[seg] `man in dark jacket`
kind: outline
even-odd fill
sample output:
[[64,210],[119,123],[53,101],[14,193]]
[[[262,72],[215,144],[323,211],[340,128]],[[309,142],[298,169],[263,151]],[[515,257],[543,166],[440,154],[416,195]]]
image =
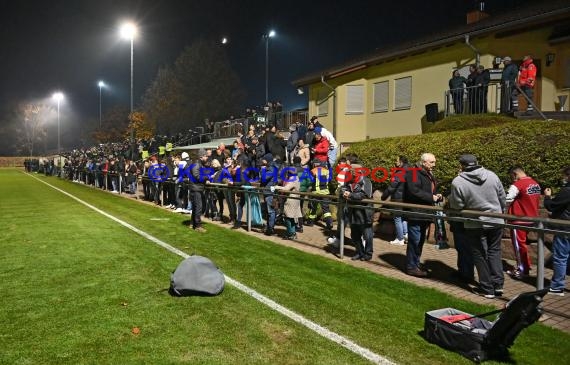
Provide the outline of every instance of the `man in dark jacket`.
[[449,86],[451,95],[453,100],[454,110],[454,114],[463,114],[463,98],[465,85],[467,84],[467,79],[459,74],[459,70],[454,70],[452,78],[449,81]]
[[297,147],[299,136],[297,129],[297,125],[295,124],[291,124],[289,128],[290,132],[290,136],[287,140],[287,151],[288,163],[291,165],[293,161],[294,153],[295,148]]
[[[567,269],[567,264],[570,257],[570,227],[560,225],[552,228],[568,232],[565,234],[555,234],[553,244],[553,275],[548,293],[555,295],[564,296],[565,284],[565,277]],[[563,189],[552,199],[552,192],[550,188],[545,189],[544,193],[545,197],[544,202],[544,206],[551,214],[551,218],[570,221],[570,165],[563,170],[562,177]]]
[[257,167],[261,166],[262,159],[265,154],[266,154],[265,145],[261,142],[257,136],[253,136],[252,139],[252,144],[250,148],[250,151],[251,159]]
[[[372,228],[373,212],[374,211],[370,204],[364,204],[368,208],[356,207],[348,207],[348,213],[351,229],[351,239],[356,248],[356,255],[352,257],[352,260],[357,260],[368,261],[372,259],[373,251],[373,232]],[[360,176],[355,173],[354,169],[361,166],[354,164],[352,167],[352,180],[344,184],[341,190],[343,198],[354,204],[362,205],[361,201],[364,199],[372,199],[372,185],[370,179],[364,176]]]
[[483,65],[479,65],[477,70],[477,74],[475,78],[475,84],[477,87],[477,99],[476,104],[477,102],[476,110],[477,108],[477,113],[487,113],[488,109],[487,104],[488,86],[490,81],[490,75],[489,70],[486,70]]
[[[436,159],[434,155],[430,153],[425,153],[421,155],[420,170],[414,169],[410,169],[406,172],[404,188],[403,201],[407,203],[432,206],[437,202],[443,199],[441,194],[436,194],[437,188],[437,183],[432,173],[436,163]],[[407,261],[407,273],[412,276],[421,277],[426,277],[428,273],[420,268],[420,260],[426,236],[426,230],[433,219],[414,216],[410,216],[408,220],[408,243],[406,251]]]
[[[515,86],[516,81],[518,74],[518,66],[512,62],[512,58],[508,56],[503,59],[504,66],[501,78],[501,113],[508,113],[512,111],[518,111],[518,93]],[[514,109],[516,105],[517,110]]]
[[198,160],[189,167],[191,176],[189,176],[189,191],[192,207],[192,228],[196,231],[202,233],[207,231],[202,227],[201,216],[203,207],[205,184],[207,182],[208,176],[206,171],[205,164],[208,159],[206,150],[200,149],[198,153]]

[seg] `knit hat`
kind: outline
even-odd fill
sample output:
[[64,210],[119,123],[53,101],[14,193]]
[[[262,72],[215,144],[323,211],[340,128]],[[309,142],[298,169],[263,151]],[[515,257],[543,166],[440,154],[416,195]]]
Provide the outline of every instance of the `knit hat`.
[[187,152],[183,152],[181,155],[181,157],[184,161],[185,160],[189,158],[189,154]]
[[475,156],[471,154],[465,154],[460,156],[459,161],[461,165],[466,167],[473,166],[477,166],[478,164],[476,156]]
[[322,133],[322,128],[320,127],[316,127],[314,130],[315,133],[320,134]]
[[198,157],[203,157],[207,156],[207,153],[205,149],[201,148],[198,152]]

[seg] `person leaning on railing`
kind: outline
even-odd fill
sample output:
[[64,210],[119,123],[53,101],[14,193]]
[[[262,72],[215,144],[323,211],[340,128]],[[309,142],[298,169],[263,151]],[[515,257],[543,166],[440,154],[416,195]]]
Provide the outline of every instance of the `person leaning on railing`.
[[[570,257],[570,231],[569,226],[561,226],[557,227],[552,227],[562,230],[566,230],[568,234],[555,234],[553,244],[553,275],[548,293],[555,295],[564,296],[565,284],[565,279],[568,261]],[[545,197],[544,206],[551,214],[551,218],[570,221],[570,165],[562,170],[562,178],[561,180],[563,187],[555,197],[552,197],[552,192],[550,188],[546,188],[544,192]]]

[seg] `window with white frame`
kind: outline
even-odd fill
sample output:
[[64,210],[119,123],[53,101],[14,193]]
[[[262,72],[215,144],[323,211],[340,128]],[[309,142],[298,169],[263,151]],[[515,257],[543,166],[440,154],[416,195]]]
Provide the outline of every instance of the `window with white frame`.
[[346,88],[347,95],[346,102],[346,114],[359,114],[364,112],[364,85],[347,85]]
[[373,112],[384,112],[388,111],[389,105],[389,83],[387,80],[382,82],[374,83],[373,90],[373,95],[374,99],[373,106]]
[[324,116],[328,115],[329,101],[330,96],[326,89],[320,89],[317,94],[317,102],[316,100],[317,114],[319,116]]
[[394,110],[402,110],[411,108],[412,98],[412,76],[398,79],[395,79],[394,92]]

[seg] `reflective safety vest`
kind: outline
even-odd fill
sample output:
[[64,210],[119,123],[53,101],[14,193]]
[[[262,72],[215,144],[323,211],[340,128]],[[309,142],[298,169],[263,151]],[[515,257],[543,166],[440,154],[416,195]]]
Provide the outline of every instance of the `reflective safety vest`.
[[159,155],[161,155],[161,156],[165,154],[165,151],[166,147],[164,146],[159,146]]
[[147,150],[143,150],[142,153],[142,159],[147,159],[149,156],[149,151]]
[[173,145],[171,142],[167,142],[169,143],[166,143],[165,150],[168,152],[172,151]]
[[311,172],[315,180],[314,185],[313,193],[325,195],[329,195],[328,183],[329,181],[329,169],[321,167],[316,167],[311,170]]
[[519,72],[519,86],[527,86],[533,88],[535,83],[537,70],[535,65],[533,64],[533,60],[529,58],[521,64]]

